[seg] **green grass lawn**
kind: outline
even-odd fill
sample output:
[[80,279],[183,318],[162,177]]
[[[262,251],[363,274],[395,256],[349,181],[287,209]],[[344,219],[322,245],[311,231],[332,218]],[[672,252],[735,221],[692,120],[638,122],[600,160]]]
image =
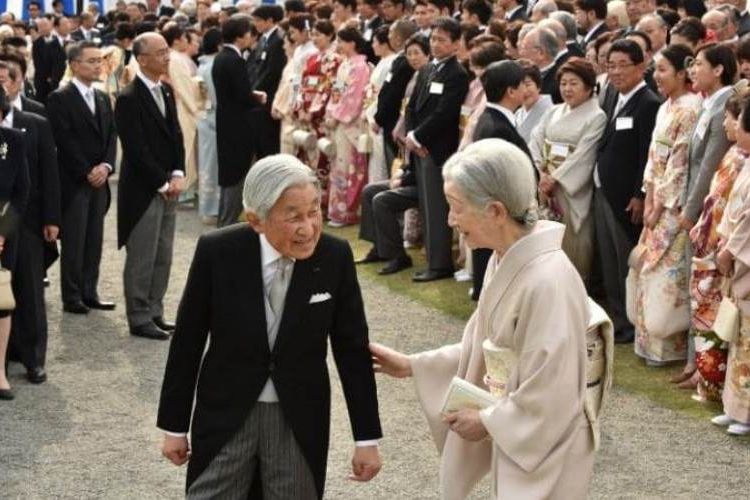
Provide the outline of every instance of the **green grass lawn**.
[[[615,352],[615,386],[626,391],[646,398],[661,406],[682,412],[696,418],[707,419],[721,412],[721,405],[713,403],[702,404],[692,400],[690,391],[678,389],[668,381],[672,374],[682,369],[682,364],[659,368],[646,367],[642,360],[634,354],[632,345],[617,345]],[[449,279],[418,285],[411,282],[411,276],[414,269],[425,268],[426,262],[421,250],[413,250],[409,252],[415,264],[414,268],[390,276],[381,276],[376,273],[382,267],[381,263],[357,266],[358,274],[384,284],[394,291],[446,313],[464,320],[469,318],[475,307],[468,295],[469,283],[459,283],[454,280]],[[353,248],[355,258],[363,257],[372,244],[358,239],[358,226],[351,226],[343,228],[326,228],[327,232],[348,240]]]

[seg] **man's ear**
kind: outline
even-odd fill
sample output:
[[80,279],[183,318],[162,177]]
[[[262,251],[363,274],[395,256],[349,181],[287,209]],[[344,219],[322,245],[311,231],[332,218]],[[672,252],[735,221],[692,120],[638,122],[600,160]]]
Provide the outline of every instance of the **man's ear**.
[[264,228],[265,224],[255,213],[250,211],[246,211],[245,214],[246,219],[251,228],[260,234],[264,233]]

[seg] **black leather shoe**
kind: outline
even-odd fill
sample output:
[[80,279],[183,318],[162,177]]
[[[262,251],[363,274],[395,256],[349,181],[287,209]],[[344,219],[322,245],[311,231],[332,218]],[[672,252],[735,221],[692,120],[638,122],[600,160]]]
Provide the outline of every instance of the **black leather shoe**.
[[431,270],[427,270],[415,273],[412,279],[415,282],[428,282],[448,278],[453,276],[453,270],[440,270],[442,271]]
[[364,257],[355,261],[356,264],[365,264],[378,262],[382,262],[388,260],[378,256],[376,249],[373,246],[369,251]]
[[33,384],[39,384],[44,383],[47,379],[47,375],[45,369],[42,367],[35,367],[28,370],[26,375],[28,380]]
[[170,336],[167,332],[160,329],[155,325],[151,323],[147,323],[149,324],[141,325],[136,327],[132,327],[130,330],[131,335],[146,338],[158,340],[168,340]]
[[80,302],[72,302],[68,303],[64,303],[63,308],[64,311],[69,313],[76,314],[88,314],[90,310],[84,303]]
[[43,280],[43,286],[46,288],[50,286],[50,282],[48,278],[46,276]]
[[15,396],[14,395],[13,391],[10,389],[0,389],[0,400],[13,400]]
[[163,319],[160,315],[159,317],[153,317],[153,323],[160,329],[166,331],[171,331],[175,330],[176,326],[175,324],[167,321]]
[[110,302],[102,301],[98,299],[84,299],[83,302],[84,305],[91,309],[110,311],[114,310],[116,308],[116,304],[114,302]]
[[614,340],[615,344],[628,344],[633,343],[635,334],[633,328],[627,328],[622,330],[615,333]]
[[388,275],[396,273],[413,266],[412,259],[407,255],[403,255],[391,260],[380,270],[378,272],[379,275]]

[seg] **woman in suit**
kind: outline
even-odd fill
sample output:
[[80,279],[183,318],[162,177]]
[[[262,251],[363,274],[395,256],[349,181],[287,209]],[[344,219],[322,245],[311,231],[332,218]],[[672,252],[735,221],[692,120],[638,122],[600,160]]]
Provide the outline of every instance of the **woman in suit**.
[[536,167],[540,174],[539,193],[543,216],[548,219],[560,221],[566,225],[562,246],[585,282],[590,274],[593,256],[594,231],[592,214],[593,172],[596,156],[597,146],[607,122],[606,114],[600,109],[594,90],[596,83],[596,74],[592,64],[581,58],[571,58],[560,69],[557,76],[564,102],[553,106],[544,115],[532,133],[529,147]]
[[[13,271],[15,260],[15,246],[13,240],[7,240],[16,224],[18,216],[24,212],[29,191],[29,174],[24,149],[23,132],[0,126],[0,261],[4,269]],[[5,364],[6,354],[11,327],[11,310],[0,310],[0,400],[12,400],[14,396],[6,376]],[[0,86],[0,122],[10,109],[4,90]]]

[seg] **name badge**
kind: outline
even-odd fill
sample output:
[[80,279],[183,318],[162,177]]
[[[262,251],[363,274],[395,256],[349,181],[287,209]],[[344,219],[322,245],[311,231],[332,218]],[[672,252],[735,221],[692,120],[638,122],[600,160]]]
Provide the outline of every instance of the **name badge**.
[[317,86],[319,82],[319,78],[316,76],[310,76],[307,81],[309,85],[313,86]]
[[429,89],[429,93],[431,94],[442,95],[444,87],[444,84],[439,82],[432,82]]
[[261,54],[261,58],[260,56],[261,61],[265,61],[266,59],[267,54],[264,50]]
[[393,72],[389,72],[386,77],[385,80],[387,82],[391,82],[393,74],[391,73]]
[[372,40],[372,36],[373,36],[372,30],[368,29],[363,33],[363,37],[365,40],[365,41],[369,42]]
[[633,117],[620,117],[616,119],[616,131],[625,130],[631,130],[633,127]]
[[567,158],[569,150],[568,145],[563,143],[551,143],[550,154],[555,157]]

